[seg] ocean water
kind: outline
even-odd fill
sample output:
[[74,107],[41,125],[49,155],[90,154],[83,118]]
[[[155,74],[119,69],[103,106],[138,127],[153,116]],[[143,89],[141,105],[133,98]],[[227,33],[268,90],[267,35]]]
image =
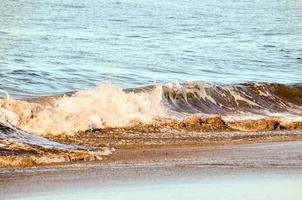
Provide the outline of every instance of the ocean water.
[[[131,127],[139,124],[144,125],[153,123],[160,128],[165,119],[170,119],[173,127],[182,120],[193,117],[192,125],[200,126],[200,121],[196,120],[195,115],[221,117],[223,130],[230,130],[225,126],[227,120],[237,120],[270,118],[273,129],[287,128],[298,129],[302,119],[302,0],[241,0],[237,1],[197,0],[166,1],[148,0],[93,0],[89,1],[53,0],[17,0],[0,2],[0,147],[11,149],[11,142],[17,145],[24,143],[32,147],[56,148],[61,146],[41,138],[47,135],[72,135],[78,133],[110,128]],[[253,125],[258,126],[258,120]]]
[[11,96],[20,97],[49,95],[92,88],[107,80],[122,88],[134,88],[155,83],[163,83],[192,82],[229,84],[248,82],[272,82],[289,84],[302,83],[302,0],[296,0],[231,0],[227,1],[209,0],[202,1],[196,0],[167,0],[163,1],[153,0],[102,0],[81,1],[41,0],[37,1],[23,0],[1,1],[0,8],[0,88],[7,91]]
[[[201,127],[204,123],[214,131],[218,121],[223,128],[220,135],[229,130],[233,121],[248,121],[247,125],[238,126],[238,131],[261,126],[262,118],[267,118],[267,127],[280,130],[276,135],[292,137],[301,135],[301,131],[291,131],[302,127],[302,0],[100,0],[73,1],[69,0],[0,0],[0,167],[10,167],[69,162],[80,160],[98,160],[114,151],[114,146],[100,147],[102,137],[94,137],[92,132],[115,137],[113,130],[128,133],[152,137],[152,129],[149,133],[148,124],[160,134],[159,142],[167,137],[185,139],[192,131],[189,126],[179,128],[181,124]],[[18,199],[148,199],[265,199],[302,199],[301,189],[302,181],[300,162],[299,149],[288,155],[284,149],[269,159],[270,152],[263,148],[265,164],[275,169],[280,169],[280,173],[266,172],[252,165],[242,166],[250,172],[231,175],[229,171],[242,169],[234,166],[217,164],[217,169],[208,164],[202,166],[192,162],[169,167],[169,160],[161,164],[159,168],[152,168],[152,164],[140,168],[109,165],[109,171],[103,169],[86,166],[72,174],[67,164],[66,171],[53,169],[44,174],[36,168],[15,176],[14,171],[0,169],[0,200],[13,195]],[[281,161],[287,155],[291,156],[281,165],[274,165],[274,161]],[[84,138],[73,137],[80,132],[92,141],[87,142]],[[208,175],[211,170],[222,173],[222,177]],[[55,137],[63,139],[67,134],[71,140],[53,141]],[[183,173],[195,169],[198,173],[192,175]],[[160,124],[167,119],[171,120],[167,126]],[[140,134],[136,131],[138,125],[145,133]],[[245,156],[236,160],[244,165]],[[182,133],[181,137],[174,136],[177,131]],[[236,157],[227,160],[233,163]],[[289,131],[281,133],[289,126]],[[210,117],[207,122],[203,117]],[[140,181],[144,176],[147,181]]]

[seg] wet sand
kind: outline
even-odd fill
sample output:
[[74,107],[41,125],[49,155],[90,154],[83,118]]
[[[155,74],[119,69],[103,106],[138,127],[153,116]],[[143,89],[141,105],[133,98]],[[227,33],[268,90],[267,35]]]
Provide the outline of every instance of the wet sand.
[[293,141],[291,142],[281,142],[254,144],[226,145],[220,146],[190,147],[151,147],[132,149],[120,149],[102,162],[76,163],[68,165],[44,166],[27,169],[0,169],[0,189],[1,199],[121,199],[182,199],[186,198],[195,199],[205,198],[210,199],[302,199],[302,141]]

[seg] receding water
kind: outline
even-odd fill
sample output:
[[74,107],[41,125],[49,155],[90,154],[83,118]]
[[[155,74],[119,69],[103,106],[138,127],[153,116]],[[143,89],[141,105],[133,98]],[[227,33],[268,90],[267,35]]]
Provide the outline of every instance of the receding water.
[[[157,178],[152,177],[152,173],[148,175],[151,177],[147,180],[140,180],[145,175],[140,173],[142,169],[137,169],[139,180],[134,180],[134,178],[129,178],[126,180],[118,180],[113,181],[109,183],[107,179],[102,180],[97,177],[90,178],[89,173],[85,174],[89,177],[85,177],[79,178],[77,174],[70,182],[66,181],[64,175],[60,177],[64,177],[58,180],[54,177],[44,176],[46,181],[38,186],[32,181],[37,178],[30,174],[21,181],[29,181],[33,183],[30,190],[23,186],[16,184],[15,193],[9,193],[4,195],[7,199],[24,200],[54,200],[59,199],[74,200],[93,199],[97,200],[102,199],[111,200],[124,200],[128,199],[135,200],[139,200],[143,199],[150,200],[180,200],[187,199],[198,200],[202,199],[213,200],[240,200],[244,199],[248,200],[261,199],[282,200],[286,199],[293,200],[300,200],[302,197],[301,187],[302,183],[301,175],[299,174],[300,170],[295,173],[289,169],[282,171],[262,171],[258,169],[250,170],[245,170],[241,173],[239,168],[237,172],[228,171],[222,168],[217,170],[219,175],[205,175],[208,172],[215,169],[204,168],[204,172],[200,169],[200,173],[193,177],[190,176],[184,177],[171,173],[169,178],[165,177]],[[120,178],[124,172],[115,171],[115,175]],[[55,185],[50,185],[55,181],[63,181],[58,183],[60,189]],[[95,177],[105,172],[100,171],[95,173]],[[109,180],[113,175],[108,174]],[[171,167],[171,171],[176,170]],[[230,174],[222,174],[226,172]],[[203,172],[205,176],[201,176]],[[126,170],[122,168],[120,170]]]
[[302,83],[302,0],[241,0],[235,1],[201,0],[166,0],[162,1],[152,0],[109,0],[105,1],[97,0],[84,1],[60,0],[42,0],[36,1],[26,0],[4,1],[0,5],[0,89],[6,89],[11,95],[24,96],[38,96],[94,87],[104,80],[110,80],[123,88],[136,87],[156,82],[182,82],[191,81],[217,83],[259,82]]
[[149,200],[179,200],[188,199],[197,200],[201,199],[241,200],[241,199],[252,200],[256,199],[263,200],[269,199],[276,200],[283,200],[285,199],[298,200],[302,198],[300,188],[302,184],[301,180],[288,180],[283,178],[275,180],[276,177],[269,179],[264,178],[248,180],[242,177],[237,181],[231,180],[217,180],[217,182],[213,181],[206,183],[185,183],[179,184],[175,183],[171,183],[152,185],[139,185],[120,187],[115,187],[103,189],[98,188],[75,191],[66,191],[62,193],[43,195],[37,197],[21,198],[19,200],[40,200],[44,199],[51,200],[63,199],[70,200],[94,199],[119,200],[125,199],[138,200],[144,199]]

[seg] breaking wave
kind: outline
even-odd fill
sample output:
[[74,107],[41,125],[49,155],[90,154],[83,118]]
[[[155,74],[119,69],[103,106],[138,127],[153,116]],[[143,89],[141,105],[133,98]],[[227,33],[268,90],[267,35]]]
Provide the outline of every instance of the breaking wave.
[[4,98],[0,100],[0,121],[3,125],[8,123],[27,132],[39,135],[54,134],[72,134],[76,132],[111,127],[125,127],[140,123],[150,123],[162,119],[181,119],[189,116],[193,114],[208,115],[219,115],[226,119],[237,119],[261,117],[282,117],[288,120],[296,120],[300,119],[302,112],[302,85],[287,85],[263,83],[252,83],[229,85],[215,85],[195,83],[171,84],[160,85],[124,90],[106,82],[93,89],[62,95],[64,96],[45,97],[24,100],[20,99]]
[[108,127],[126,126],[133,120],[140,120],[144,122],[149,122],[155,117],[164,116],[164,108],[161,104],[161,89],[155,89],[151,91],[139,93],[125,92],[121,89],[114,86],[110,83],[105,83],[91,90],[77,92],[69,96],[57,97],[49,97],[24,101],[25,100],[5,99],[0,100],[0,119],[2,123],[8,122],[17,127],[25,131],[41,135],[46,134],[61,134],[59,133],[71,134],[75,132]]
[[170,84],[163,86],[163,94],[171,109],[181,113],[186,113],[190,114],[194,113],[213,114],[226,116],[231,114],[248,113],[264,115],[275,114],[279,112],[295,115],[301,115],[302,111],[302,85],[286,85],[262,83],[251,83],[231,85],[216,85],[192,83],[186,84]]

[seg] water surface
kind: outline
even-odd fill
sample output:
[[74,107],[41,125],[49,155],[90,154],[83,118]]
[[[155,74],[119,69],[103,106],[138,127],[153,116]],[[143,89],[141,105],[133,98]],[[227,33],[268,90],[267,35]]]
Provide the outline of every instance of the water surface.
[[59,0],[41,0],[37,1],[23,0],[15,1],[2,1],[0,7],[0,89],[6,89],[11,95],[24,96],[38,96],[94,87],[104,80],[110,80],[123,88],[138,87],[155,82],[181,82],[192,81],[216,83],[263,82],[294,83],[301,83],[302,53],[302,0],[275,0],[229,1],[207,0],[203,1],[195,0],[167,0],[163,1],[153,0],[110,0],[106,1],[96,0],[78,2],[67,0],[63,2]]
[[121,159],[117,159],[115,163],[82,163],[70,165],[52,166],[39,167],[34,169],[6,170],[0,170],[0,194],[6,199],[32,200],[37,199],[65,199],[70,200],[93,199],[166,199],[233,199],[237,200],[248,199],[268,199],[277,200],[281,199],[298,200],[302,198],[302,177],[301,172],[302,168],[301,153],[301,142],[289,142],[254,144],[177,148],[162,148],[158,151],[149,150],[136,156],[120,153]]

